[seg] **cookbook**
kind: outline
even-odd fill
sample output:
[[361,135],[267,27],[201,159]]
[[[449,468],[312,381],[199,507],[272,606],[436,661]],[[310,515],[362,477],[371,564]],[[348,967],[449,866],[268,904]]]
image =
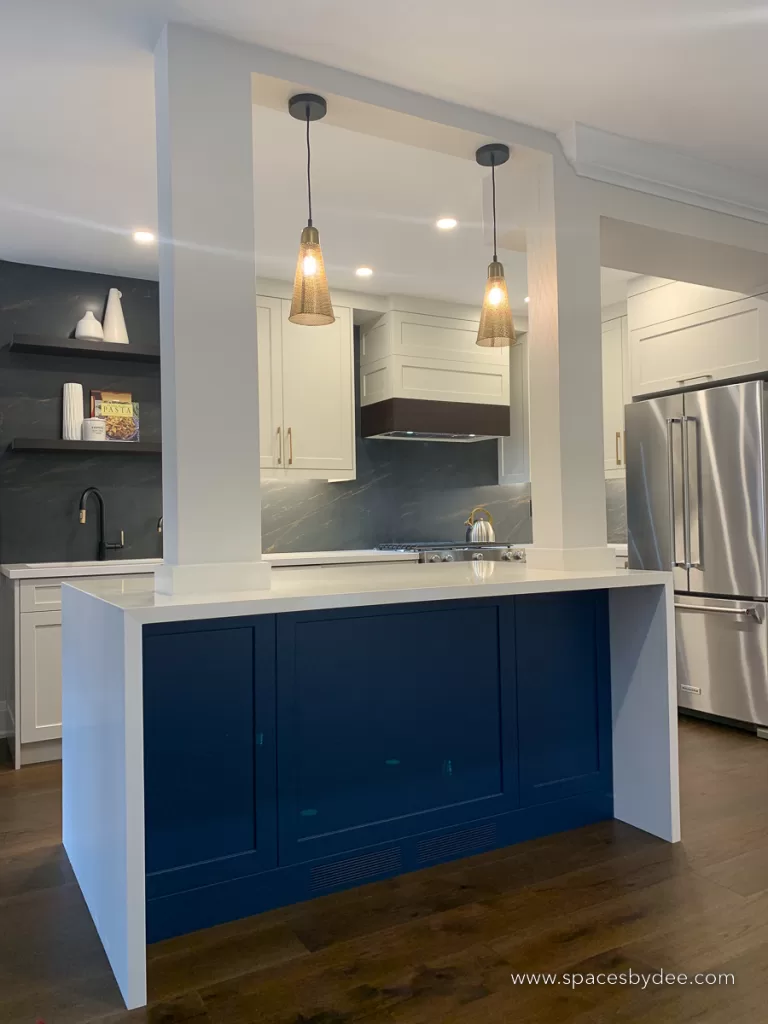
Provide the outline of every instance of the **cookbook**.
[[133,402],[131,393],[127,393],[93,390],[91,394],[91,416],[105,420],[106,439],[109,441],[136,442],[140,440],[139,402]]

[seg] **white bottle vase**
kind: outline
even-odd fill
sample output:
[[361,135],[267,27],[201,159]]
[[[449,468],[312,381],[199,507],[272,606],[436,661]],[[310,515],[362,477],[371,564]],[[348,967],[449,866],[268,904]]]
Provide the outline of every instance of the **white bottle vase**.
[[129,342],[125,321],[121,304],[122,293],[117,288],[110,288],[106,308],[103,325],[104,341],[112,343],[128,344]]
[[62,436],[64,440],[81,440],[83,417],[83,389],[80,383],[64,383],[63,390]]
[[89,310],[84,315],[78,322],[75,329],[75,338],[79,340],[104,341],[104,335],[102,325],[95,317],[93,312]]

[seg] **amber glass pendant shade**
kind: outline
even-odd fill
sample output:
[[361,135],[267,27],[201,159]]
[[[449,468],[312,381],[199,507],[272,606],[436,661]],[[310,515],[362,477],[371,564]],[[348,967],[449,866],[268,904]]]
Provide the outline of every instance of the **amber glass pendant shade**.
[[480,347],[501,347],[513,345],[516,339],[503,265],[498,261],[497,248],[496,189],[495,169],[508,161],[510,157],[509,147],[502,143],[489,143],[476,150],[476,159],[479,166],[491,168],[493,233],[493,258],[488,267],[488,273],[476,343]]
[[488,274],[476,344],[482,347],[502,347],[514,344],[516,339],[503,266],[499,261],[493,261],[488,268]]
[[309,226],[302,231],[294,284],[289,321],[304,326],[323,326],[333,323],[335,319],[331,303],[318,230]]

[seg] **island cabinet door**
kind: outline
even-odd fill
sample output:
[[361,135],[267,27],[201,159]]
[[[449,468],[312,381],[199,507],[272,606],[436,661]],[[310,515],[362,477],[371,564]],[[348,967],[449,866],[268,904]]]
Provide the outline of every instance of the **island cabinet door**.
[[147,894],[148,899],[264,870],[276,866],[274,690],[275,620],[272,615],[249,618],[144,627],[144,764]]
[[[500,625],[511,633],[512,605],[477,600],[296,614],[278,617],[278,771],[280,864],[298,863],[459,825],[514,808],[517,804],[514,660],[500,651]],[[457,843],[454,855],[493,845],[490,831],[481,828],[441,840]],[[441,847],[422,851],[425,863]],[[390,855],[408,861],[397,846]],[[459,843],[465,841],[477,847],[462,850]]]
[[534,595],[516,598],[516,652],[517,656],[520,802],[525,807],[589,793],[609,794],[612,789],[612,749],[607,595],[605,591]]

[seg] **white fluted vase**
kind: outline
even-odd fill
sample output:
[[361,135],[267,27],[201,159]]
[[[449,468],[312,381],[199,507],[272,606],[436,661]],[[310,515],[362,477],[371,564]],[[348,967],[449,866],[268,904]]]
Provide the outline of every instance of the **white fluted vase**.
[[83,415],[83,389],[80,383],[64,383],[63,388],[63,403],[62,436],[64,440],[81,440]]

